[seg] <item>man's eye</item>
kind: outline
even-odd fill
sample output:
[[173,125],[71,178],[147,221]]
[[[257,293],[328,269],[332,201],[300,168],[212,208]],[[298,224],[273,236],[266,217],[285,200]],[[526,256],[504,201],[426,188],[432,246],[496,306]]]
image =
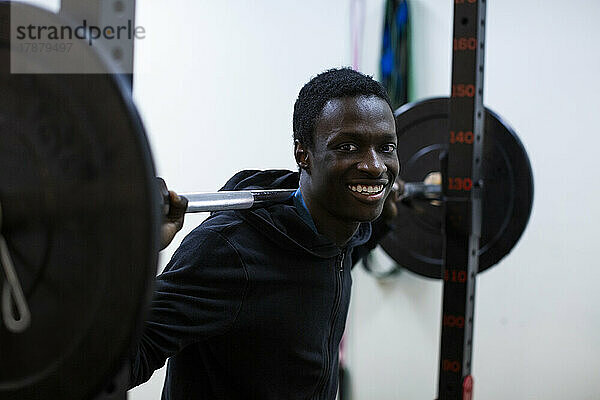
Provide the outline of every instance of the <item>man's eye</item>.
[[382,151],[388,153],[394,152],[396,149],[396,145],[394,144],[386,144],[382,146]]
[[358,150],[358,148],[356,145],[352,144],[344,144],[340,146],[339,145],[339,149],[343,151],[347,151],[350,152]]

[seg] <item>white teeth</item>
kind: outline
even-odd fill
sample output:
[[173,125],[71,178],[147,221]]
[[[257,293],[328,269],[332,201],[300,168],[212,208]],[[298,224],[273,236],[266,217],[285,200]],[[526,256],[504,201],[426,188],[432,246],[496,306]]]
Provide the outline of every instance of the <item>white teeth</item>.
[[369,186],[363,185],[357,185],[355,186],[349,185],[350,190],[364,194],[375,194],[380,192],[384,189],[384,185]]

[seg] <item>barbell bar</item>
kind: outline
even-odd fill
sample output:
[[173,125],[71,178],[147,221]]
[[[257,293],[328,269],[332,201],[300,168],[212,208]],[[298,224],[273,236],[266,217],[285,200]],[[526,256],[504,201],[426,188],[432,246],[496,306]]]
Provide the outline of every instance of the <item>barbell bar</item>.
[[[296,190],[292,189],[273,189],[271,190],[254,190],[232,191],[206,192],[192,192],[179,194],[179,196],[185,198],[189,202],[185,213],[196,213],[229,210],[236,210],[249,209],[263,205],[270,202],[279,202],[284,201],[291,197]],[[440,200],[442,191],[441,185],[435,184],[426,184],[422,182],[407,182],[403,184],[404,189],[400,194],[400,200],[418,199],[433,200]],[[163,197],[167,198],[163,191]]]

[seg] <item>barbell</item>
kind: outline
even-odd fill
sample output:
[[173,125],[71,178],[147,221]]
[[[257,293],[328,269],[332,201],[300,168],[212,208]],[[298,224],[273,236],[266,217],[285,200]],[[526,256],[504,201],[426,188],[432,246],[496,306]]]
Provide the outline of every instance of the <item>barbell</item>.
[[[3,272],[2,298],[10,297],[12,304],[20,305],[13,283],[16,275],[30,314],[26,330],[1,324],[2,364],[0,368],[0,396],[4,399],[27,399],[43,393],[46,398],[89,398],[115,375],[142,325],[155,274],[163,201],[156,187],[154,167],[144,128],[122,78],[111,74],[111,66],[94,49],[80,46],[87,62],[105,70],[106,74],[10,74],[11,62],[24,56],[10,46],[10,11],[8,3],[0,2],[0,202],[2,217],[0,233],[14,273]],[[382,242],[383,249],[400,265],[425,277],[441,278],[444,207],[443,185],[425,184],[426,176],[444,169],[443,154],[447,148],[448,98],[436,98],[404,106],[395,112],[398,129],[398,155],[402,168],[399,178],[407,182],[392,231]],[[533,196],[533,177],[527,154],[513,129],[492,111],[486,109],[483,166],[483,217],[479,271],[489,268],[505,256],[517,243],[529,220]],[[288,199],[295,188],[281,191],[219,192],[207,194],[181,193],[189,199],[188,212],[197,212],[256,207],[268,202]],[[37,14],[50,21],[59,17],[31,6],[19,5],[12,12]],[[474,140],[466,134],[454,136],[456,142]],[[4,307],[3,316],[14,312],[13,307]]]
[[[287,200],[295,193],[295,189],[268,189],[264,190],[250,190],[230,191],[208,192],[192,192],[180,193],[179,196],[185,198],[188,202],[186,213],[194,213],[233,210],[251,209],[275,202],[281,202]],[[399,199],[403,201],[407,201],[415,199],[441,200],[441,184],[428,184],[421,182],[407,182],[403,184],[403,189],[399,195]],[[163,206],[168,207],[168,192],[163,192]],[[168,213],[168,208],[163,211],[163,215]]]

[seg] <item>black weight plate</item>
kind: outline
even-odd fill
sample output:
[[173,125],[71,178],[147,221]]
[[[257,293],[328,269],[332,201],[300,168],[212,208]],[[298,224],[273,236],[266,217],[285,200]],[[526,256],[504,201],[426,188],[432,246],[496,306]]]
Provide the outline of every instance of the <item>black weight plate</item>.
[[[20,334],[9,331],[0,317],[0,399],[84,399],[93,397],[108,383],[121,366],[141,323],[156,268],[158,244],[159,210],[153,167],[148,145],[140,119],[122,81],[108,74],[84,75],[19,75],[10,73],[8,32],[9,4],[0,2],[0,200],[6,220],[14,223],[2,228],[31,312],[31,326]],[[29,219],[26,213],[12,218],[11,200],[20,197],[35,218]],[[56,208],[57,198],[65,200],[63,209],[57,215],[38,215]],[[86,55],[88,62],[104,63],[90,47]],[[51,23],[60,24],[53,15],[40,10],[33,10]],[[0,271],[0,293],[5,279],[4,273]],[[21,5],[16,10],[32,11],[32,7]]]
[[[522,144],[513,130],[490,110],[486,108],[484,152],[482,162],[484,186],[482,228],[479,256],[479,272],[496,264],[515,246],[526,226],[531,212],[533,197],[533,176],[529,160]],[[440,171],[439,152],[448,148],[448,120],[449,100],[445,98],[435,98],[402,106],[395,112],[398,128],[398,156],[402,167],[400,178],[408,182],[422,181],[430,172]],[[426,277],[441,278],[443,235],[442,230],[443,208],[424,201],[414,201],[410,204],[400,204],[397,218],[393,221],[394,229],[382,242],[383,249],[401,266]]]

